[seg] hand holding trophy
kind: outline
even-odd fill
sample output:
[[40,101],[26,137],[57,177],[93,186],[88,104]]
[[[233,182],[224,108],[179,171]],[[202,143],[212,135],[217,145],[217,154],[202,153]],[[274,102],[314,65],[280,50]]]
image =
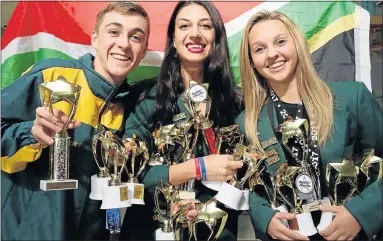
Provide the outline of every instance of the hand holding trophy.
[[65,107],[69,107],[69,113],[67,122],[64,125],[63,130],[55,134],[53,138],[55,143],[50,148],[49,154],[50,174],[50,180],[40,180],[40,189],[45,191],[54,190],[77,189],[78,185],[78,181],[73,179],[69,179],[69,168],[70,146],[70,138],[66,130],[69,122],[73,119],[77,106],[80,94],[81,86],[68,82],[65,78],[60,76],[57,80],[40,84],[40,96],[43,106],[49,109],[53,115],[53,105],[60,102],[66,103]]

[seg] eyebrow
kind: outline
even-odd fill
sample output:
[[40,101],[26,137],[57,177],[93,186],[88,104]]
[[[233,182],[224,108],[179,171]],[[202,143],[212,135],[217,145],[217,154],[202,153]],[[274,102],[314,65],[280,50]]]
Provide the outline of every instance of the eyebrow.
[[[200,19],[199,22],[204,21],[206,21],[207,20],[212,22],[212,19],[210,18],[202,18],[204,19]],[[190,20],[189,19],[181,18],[177,20],[177,22],[180,21],[185,21],[190,22]]]
[[[112,22],[110,23],[106,25],[105,24],[105,28],[106,28],[113,25],[118,27],[123,28],[123,25],[120,23],[116,22]],[[141,28],[137,27],[133,29],[128,32],[140,32],[145,35],[146,35],[145,31]]]
[[[285,34],[279,34],[275,36],[274,39],[275,40],[281,37],[286,37],[289,35]],[[251,46],[255,46],[254,45],[262,43],[262,41],[256,41],[252,43]]]

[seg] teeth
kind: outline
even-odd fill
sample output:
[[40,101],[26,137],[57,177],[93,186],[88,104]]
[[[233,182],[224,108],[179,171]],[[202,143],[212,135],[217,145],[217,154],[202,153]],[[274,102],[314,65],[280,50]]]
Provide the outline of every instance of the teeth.
[[205,46],[201,45],[188,45],[188,48],[199,49],[201,49]]
[[127,57],[129,56],[117,54],[112,54],[113,58],[123,61],[127,61],[131,58]]
[[269,66],[269,68],[276,68],[281,66],[286,62],[284,61],[281,61],[277,62]]

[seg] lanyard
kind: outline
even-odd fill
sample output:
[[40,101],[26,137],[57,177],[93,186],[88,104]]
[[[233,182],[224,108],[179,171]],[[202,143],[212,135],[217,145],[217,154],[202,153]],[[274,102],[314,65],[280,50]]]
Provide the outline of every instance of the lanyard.
[[[318,142],[317,129],[315,124],[311,121],[309,136],[306,136],[306,143],[301,140],[296,140],[289,144],[292,150],[292,158],[303,167],[311,166],[314,170],[317,178],[317,192],[319,200],[321,196],[320,183],[320,171],[319,166],[320,148]],[[284,107],[284,105],[274,91],[270,89],[269,95],[271,100],[267,105],[268,113],[273,131],[275,127],[274,118],[274,110],[273,105],[284,121],[290,116],[294,119],[303,119],[304,106],[302,101],[298,104],[295,116],[290,115]],[[300,156],[302,160],[299,159]]]

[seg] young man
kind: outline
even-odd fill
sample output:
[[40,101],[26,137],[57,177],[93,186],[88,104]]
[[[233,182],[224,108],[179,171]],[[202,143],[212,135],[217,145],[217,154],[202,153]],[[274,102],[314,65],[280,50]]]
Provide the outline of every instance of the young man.
[[[12,84],[3,90],[2,97],[1,137],[2,189],[2,239],[26,240],[103,239],[108,236],[105,226],[105,211],[100,209],[101,202],[89,200],[90,186],[90,177],[98,171],[92,152],[91,142],[99,123],[113,130],[119,130],[124,123],[124,116],[128,115],[135,100],[131,89],[126,82],[127,74],[137,66],[146,53],[148,44],[149,28],[149,19],[145,10],[139,4],[128,2],[111,3],[98,14],[95,29],[92,35],[92,45],[96,50],[96,57],[89,54],[83,56],[78,60],[49,59],[37,63]],[[78,189],[61,191],[41,191],[39,181],[49,179],[49,146],[54,143],[53,134],[61,131],[68,117],[57,107],[52,115],[46,108],[41,107],[39,88],[40,84],[57,79],[60,76],[82,87],[74,120],[69,123],[68,130],[72,143],[70,149],[70,177],[78,180]]]

